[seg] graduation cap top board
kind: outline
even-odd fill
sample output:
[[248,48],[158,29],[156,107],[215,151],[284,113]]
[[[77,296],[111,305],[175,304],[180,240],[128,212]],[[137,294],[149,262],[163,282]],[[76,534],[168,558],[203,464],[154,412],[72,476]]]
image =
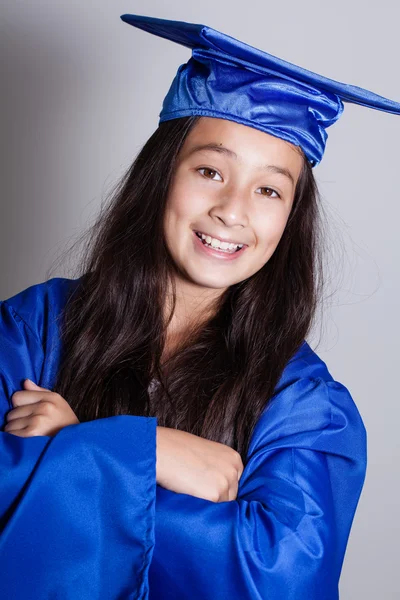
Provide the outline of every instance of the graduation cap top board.
[[159,122],[187,116],[197,115],[223,118],[256,128],[299,146],[313,166],[319,164],[323,155],[327,138],[326,128],[336,122],[343,112],[343,102],[349,102],[400,115],[400,104],[359,87],[338,82],[278,58],[207,26],[203,25],[130,14],[125,14],[120,17],[124,22],[192,49],[192,55],[188,62],[181,65],[164,100]]

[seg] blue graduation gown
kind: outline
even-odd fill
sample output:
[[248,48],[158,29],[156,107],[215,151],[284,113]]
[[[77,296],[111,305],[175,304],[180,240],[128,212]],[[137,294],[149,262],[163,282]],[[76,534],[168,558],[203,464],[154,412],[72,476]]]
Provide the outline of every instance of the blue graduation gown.
[[[324,363],[305,341],[287,365],[275,390],[274,399],[261,415],[253,433],[236,500],[218,503],[170,491],[156,484],[156,417],[117,416],[66,427],[53,437],[43,436],[24,438],[0,431],[0,596],[9,599],[109,600],[113,599],[176,600],[338,600],[338,584],[349,533],[366,474],[367,442],[364,424],[348,389],[333,379]],[[11,407],[11,397],[26,377],[43,387],[52,389],[60,360],[59,320],[64,304],[79,280],[56,278],[30,287],[0,304],[0,425]]]

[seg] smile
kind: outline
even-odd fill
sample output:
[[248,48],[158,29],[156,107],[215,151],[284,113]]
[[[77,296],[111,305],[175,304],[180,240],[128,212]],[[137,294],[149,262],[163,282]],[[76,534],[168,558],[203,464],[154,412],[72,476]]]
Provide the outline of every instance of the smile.
[[213,237],[208,234],[199,231],[195,231],[195,233],[202,241],[204,245],[212,247],[220,250],[224,250],[230,252],[235,252],[241,249],[245,244],[233,242],[234,241],[224,241],[217,238]]
[[[200,232],[193,231],[194,235],[194,240],[196,251],[202,255],[212,258],[216,258],[220,260],[227,261],[235,260],[244,252],[247,247],[247,245],[224,242]],[[227,245],[227,248],[219,247],[223,245]]]

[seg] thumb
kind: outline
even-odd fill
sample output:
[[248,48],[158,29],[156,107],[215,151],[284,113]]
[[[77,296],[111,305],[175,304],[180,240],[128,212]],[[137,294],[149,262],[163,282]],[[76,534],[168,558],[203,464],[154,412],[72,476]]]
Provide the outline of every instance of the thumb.
[[49,391],[48,389],[44,388],[43,388],[39,386],[29,379],[25,379],[23,383],[24,389],[34,391]]

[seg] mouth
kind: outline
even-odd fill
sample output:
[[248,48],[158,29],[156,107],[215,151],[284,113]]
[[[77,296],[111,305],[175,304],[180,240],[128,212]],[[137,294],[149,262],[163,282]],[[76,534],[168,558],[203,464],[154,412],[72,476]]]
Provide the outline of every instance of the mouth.
[[[238,252],[242,251],[248,246],[245,244],[238,244],[234,242],[219,242],[224,245],[224,247],[218,246],[214,246],[210,243],[206,241],[208,237],[211,241],[211,236],[202,232],[198,231],[194,231],[195,234],[199,239],[204,246],[213,250],[228,254],[234,254]],[[236,248],[232,247],[236,245]]]
[[206,239],[203,239],[207,236],[198,231],[193,231],[194,245],[196,252],[200,253],[202,256],[229,264],[230,262],[238,259],[248,246],[244,244],[239,249],[236,244],[236,249],[223,248],[215,247],[208,243]]

